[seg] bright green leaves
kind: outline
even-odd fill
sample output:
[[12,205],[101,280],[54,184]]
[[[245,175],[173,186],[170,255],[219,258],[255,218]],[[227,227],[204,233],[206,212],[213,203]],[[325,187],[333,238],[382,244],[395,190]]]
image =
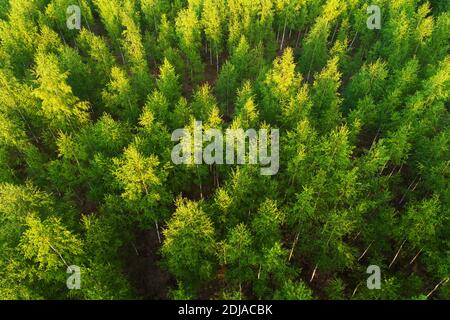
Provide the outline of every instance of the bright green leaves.
[[[115,59],[108,46],[105,38],[96,35],[83,28],[76,40],[77,45],[80,47],[82,53],[88,56],[86,63],[89,67],[89,72],[84,76],[91,78],[89,91],[91,92],[91,97],[93,103],[101,100],[101,92],[107,83],[111,73],[111,70],[115,63]],[[99,113],[99,110],[93,110],[96,111]]]
[[424,200],[420,203],[412,205],[407,209],[405,214],[401,217],[401,234],[417,248],[422,248],[425,246],[430,246],[435,240],[436,233],[440,227],[443,221],[441,220],[444,218],[441,214],[441,208],[439,200],[436,196],[432,198]]
[[217,103],[215,98],[212,94],[210,86],[206,84],[199,87],[194,93],[193,99],[191,107],[196,120],[203,121],[207,120],[208,116],[214,107]]
[[162,184],[162,179],[157,173],[157,169],[160,164],[158,158],[152,154],[149,158],[144,156],[133,146],[129,146],[125,151],[122,159],[118,159],[114,162],[118,167],[115,175],[123,189],[122,197],[129,201],[135,201],[142,198],[145,198],[147,203],[151,206],[155,204],[159,199],[159,194],[154,192],[154,187],[159,188]]
[[[75,4],[72,0],[52,0],[47,6],[45,10],[45,18],[48,25],[62,33],[66,40],[73,39],[78,31],[77,29],[71,30],[67,29],[67,21],[68,17],[67,10],[68,7]],[[81,25],[85,28],[89,28],[93,22],[93,18],[91,9],[89,1],[84,0],[76,1],[76,5],[80,7],[80,12],[82,20]]]
[[105,27],[108,34],[111,39],[116,42],[120,37],[121,32],[120,17],[121,7],[120,9],[121,1],[117,0],[110,1],[108,0],[94,0],[93,3],[95,5],[100,16],[100,18]]
[[45,118],[49,122],[50,128],[55,129],[75,130],[76,126],[86,124],[89,120],[89,114],[87,113],[89,106],[87,102],[81,102],[77,97],[73,95],[71,87],[67,83],[68,74],[61,71],[58,62],[57,57],[51,54],[47,55],[39,52],[36,57],[36,67],[35,71],[37,88],[34,89],[34,94],[41,102],[42,113]]
[[164,63],[161,65],[159,77],[157,81],[157,86],[159,90],[166,98],[172,105],[179,100],[181,96],[181,85],[179,81],[179,77],[176,73],[174,68],[167,59],[164,59]]
[[60,219],[53,217],[48,218],[43,221],[34,215],[30,215],[25,219],[26,229],[20,241],[20,249],[26,258],[32,260],[37,266],[40,272],[53,271],[60,270],[73,264],[77,256],[81,255],[83,251],[82,246],[82,242],[62,225]]
[[29,184],[22,186],[10,184],[0,184],[0,222],[3,228],[0,228],[0,240],[1,252],[0,257],[7,253],[8,249],[14,249],[17,245],[22,232],[23,232],[26,218],[31,214],[37,212],[44,216],[50,213],[49,207],[52,207],[52,202],[49,196],[32,185]]
[[146,53],[144,49],[142,38],[139,26],[134,19],[133,12],[122,12],[122,22],[124,29],[123,34],[122,32],[123,39],[121,43],[124,50],[124,56],[125,60],[124,64],[128,66],[131,74],[131,83],[133,87],[133,91],[137,94],[139,101],[143,100],[151,90],[153,85],[152,80],[150,76]]
[[212,278],[214,272],[215,234],[214,228],[210,219],[204,211],[199,203],[193,202],[188,200],[178,199],[176,203],[177,208],[171,219],[167,223],[167,227],[163,233],[165,238],[162,249],[162,253],[165,259],[167,266],[171,273],[175,275],[178,280],[188,285],[190,290],[197,289],[199,286]]
[[167,178],[167,167],[161,164],[157,156],[151,155],[147,157],[140,152],[134,144],[126,148],[122,157],[114,159],[113,161],[116,168],[113,173],[118,185],[122,191],[121,197],[125,202],[126,206],[134,212],[139,214],[135,217],[137,221],[144,226],[154,222],[159,239],[160,239],[159,232],[158,220],[165,217],[167,213],[166,205],[170,200],[170,196],[166,189],[165,182]]
[[264,88],[264,119],[267,121],[273,121],[280,112],[280,105],[287,104],[289,100],[295,93],[299,87],[301,79],[299,74],[295,71],[295,67],[292,48],[286,48],[282,56],[278,58],[274,61],[272,69],[267,73]]
[[294,275],[295,275],[295,270],[288,264],[288,251],[282,246],[281,242],[276,242],[270,247],[264,248],[258,259],[259,269],[258,267],[257,279],[255,280],[254,287],[255,294],[260,298],[266,298],[271,297],[272,292],[271,283],[275,283],[278,287],[285,281]]
[[237,77],[237,72],[235,66],[231,63],[228,60],[222,67],[218,76],[215,89],[218,96],[222,102],[224,106],[223,110],[226,110],[228,114],[230,107],[234,100],[238,82]]
[[188,66],[190,73],[190,79],[195,83],[201,76],[201,72],[203,67],[199,52],[201,45],[201,34],[200,23],[196,13],[191,7],[187,9],[184,9],[179,12],[175,22],[177,35],[180,42],[180,47],[188,61]]
[[319,130],[319,132],[327,132],[335,128],[339,123],[341,117],[340,108],[342,100],[338,91],[341,84],[341,74],[338,70],[338,58],[334,58],[329,60],[326,67],[316,76],[311,92],[311,97],[313,105],[312,112],[312,116],[316,122],[316,126]]
[[33,61],[33,55],[35,51],[37,32],[36,20],[39,6],[35,1],[30,1],[14,0],[9,2],[9,7],[8,20],[0,20],[0,37],[2,45],[0,51],[0,68],[9,67],[14,71],[16,75],[24,76],[31,65]]
[[138,97],[132,88],[132,85],[130,80],[124,71],[118,67],[112,67],[111,72],[110,81],[102,92],[102,98],[106,108],[109,112],[122,118],[123,119],[127,119],[134,120],[138,115],[138,108],[137,110]]
[[275,300],[312,300],[313,298],[312,290],[307,287],[303,282],[295,283],[289,280],[283,285],[283,287],[275,292],[274,297]]
[[271,200],[267,200],[262,203],[255,217],[252,222],[252,229],[254,232],[257,242],[259,246],[266,247],[271,245],[276,241],[281,239],[281,227],[284,223],[286,218],[285,213],[277,208],[277,203]]
[[254,250],[254,241],[252,236],[247,227],[243,224],[239,224],[230,231],[226,240],[221,243],[218,249],[218,253],[222,263],[226,269],[226,276],[229,283],[236,285],[240,295],[239,299],[242,299],[242,286],[247,282],[256,278],[254,267],[256,263],[256,253]]
[[202,17],[201,22],[204,28],[205,35],[210,44],[210,59],[212,64],[212,58],[213,50],[215,51],[216,65],[217,73],[219,70],[219,55],[221,51],[223,32],[222,28],[224,23],[222,9],[219,5],[223,4],[219,1],[210,0],[206,0],[203,5]]

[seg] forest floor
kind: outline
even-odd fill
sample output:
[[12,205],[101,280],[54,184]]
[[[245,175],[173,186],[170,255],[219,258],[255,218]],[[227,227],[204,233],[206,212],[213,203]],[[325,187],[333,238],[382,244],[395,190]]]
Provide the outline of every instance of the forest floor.
[[143,231],[136,231],[135,235],[136,239],[135,249],[131,243],[128,249],[129,255],[125,269],[136,295],[144,299],[168,299],[168,288],[174,288],[176,284],[173,278],[163,268],[160,264],[160,246],[157,235],[154,229],[150,229]]

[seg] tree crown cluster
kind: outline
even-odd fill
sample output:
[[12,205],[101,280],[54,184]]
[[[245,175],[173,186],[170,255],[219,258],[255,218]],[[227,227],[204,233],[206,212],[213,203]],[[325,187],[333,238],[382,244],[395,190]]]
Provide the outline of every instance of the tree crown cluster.
[[[450,212],[449,158],[450,142],[449,100],[450,60],[448,53],[450,2],[434,0],[373,0],[382,10],[381,30],[371,30],[366,26],[368,1],[356,0],[78,0],[82,15],[81,30],[67,29],[67,9],[75,0],[11,0],[0,3],[0,299],[124,299],[128,298],[175,299],[448,299]],[[192,131],[196,121],[202,121],[204,128],[280,129],[280,166],[277,175],[261,176],[259,164],[227,165],[202,164],[174,165],[171,161],[171,133],[180,127]],[[367,266],[378,265],[382,271],[381,290],[370,290],[365,286]],[[67,266],[81,267],[81,289],[66,289]]]

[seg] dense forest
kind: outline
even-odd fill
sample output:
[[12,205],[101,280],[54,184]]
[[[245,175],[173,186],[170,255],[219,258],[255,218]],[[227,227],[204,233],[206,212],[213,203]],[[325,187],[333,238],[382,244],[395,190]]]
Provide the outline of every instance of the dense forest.
[[[449,57],[450,1],[433,0],[0,0],[0,299],[450,299],[450,177]],[[180,127],[192,131],[197,120],[206,128],[279,129],[279,171],[271,176],[260,174],[261,163],[223,164],[194,163],[177,165],[170,159],[175,143],[171,133]],[[378,290],[366,286],[369,265],[380,266],[382,284]],[[380,7],[380,28],[368,28],[369,5]],[[79,289],[66,287],[72,266],[80,267]],[[72,19],[77,20],[75,5],[81,14],[80,28],[69,28]]]

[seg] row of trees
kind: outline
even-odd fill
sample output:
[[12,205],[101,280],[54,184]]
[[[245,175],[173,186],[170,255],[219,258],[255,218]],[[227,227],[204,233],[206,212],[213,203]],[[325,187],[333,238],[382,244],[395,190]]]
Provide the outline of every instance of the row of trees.
[[[448,104],[450,61],[448,54],[449,3],[444,1],[380,0],[372,2],[382,8],[382,29],[370,31],[366,26],[368,2],[359,0],[81,0],[82,30],[69,30],[66,26],[68,0],[8,0],[0,5],[0,299],[123,299],[127,298],[302,299],[404,299],[449,298],[449,174],[450,126]],[[258,165],[173,165],[171,132],[179,127],[193,130],[196,119],[207,128],[280,128],[280,173],[262,177]],[[381,290],[366,289],[366,268],[373,263],[382,268]],[[68,290],[65,285],[69,265],[81,266],[81,290]]]

